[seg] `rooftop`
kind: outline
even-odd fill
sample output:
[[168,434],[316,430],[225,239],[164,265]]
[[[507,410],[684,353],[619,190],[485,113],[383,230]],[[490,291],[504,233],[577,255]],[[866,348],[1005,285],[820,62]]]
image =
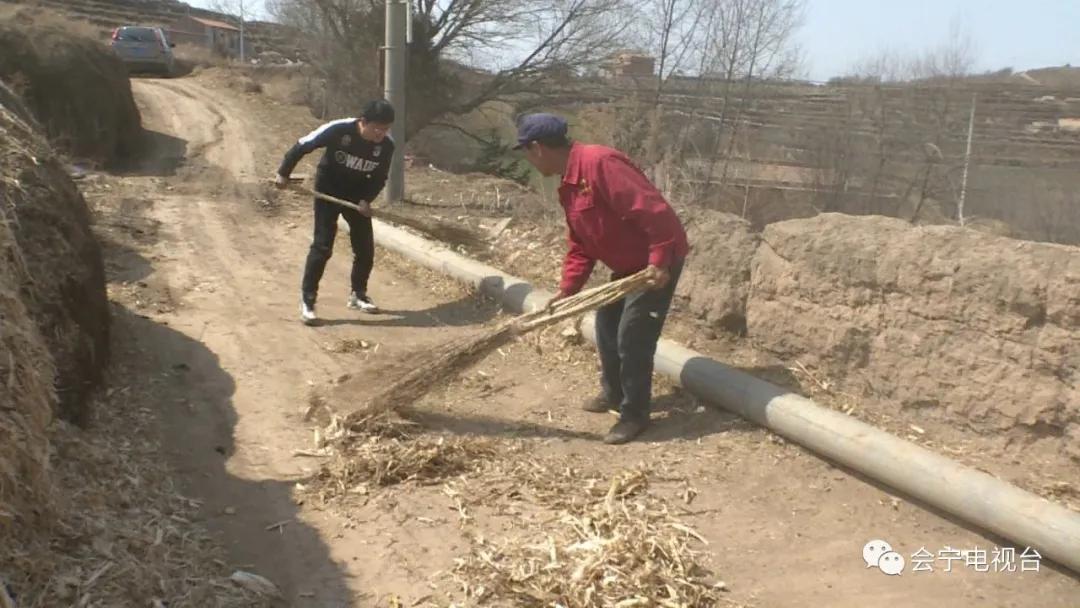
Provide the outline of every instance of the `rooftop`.
[[219,21],[191,16],[190,18],[195,21],[209,27],[234,31],[239,31],[238,27]]

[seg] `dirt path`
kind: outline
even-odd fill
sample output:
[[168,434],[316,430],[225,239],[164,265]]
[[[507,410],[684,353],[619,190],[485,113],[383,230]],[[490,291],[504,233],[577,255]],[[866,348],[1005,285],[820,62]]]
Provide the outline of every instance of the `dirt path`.
[[[286,231],[261,221],[249,200],[240,197],[257,175],[253,152],[266,141],[257,136],[261,127],[223,104],[216,94],[190,81],[135,81],[135,91],[148,129],[183,142],[185,166],[161,182],[149,176],[127,178],[127,186],[144,192],[147,216],[160,226],[158,240],[143,254],[154,260],[150,284],[169,297],[168,332],[149,332],[133,336],[144,349],[187,371],[174,392],[183,403],[166,410],[165,437],[194,490],[205,502],[206,519],[226,537],[237,564],[250,564],[284,588],[316,605],[347,605],[366,590],[347,579],[335,561],[356,557],[348,550],[331,551],[322,531],[299,521],[290,482],[306,475],[305,462],[292,456],[292,450],[310,445],[310,431],[297,414],[307,402],[309,385],[326,382],[348,371],[348,363],[326,351],[335,341],[373,337],[373,331],[361,331],[344,309],[345,289],[342,254],[333,260],[322,288],[324,315],[341,314],[341,320],[313,330],[295,322],[299,264],[308,241],[301,231]],[[392,310],[404,304],[422,309],[439,305],[419,288],[378,272],[375,276],[382,305]],[[176,162],[174,145],[148,164],[146,173],[170,173]],[[267,525],[290,521],[280,532],[266,532]],[[443,329],[423,334],[437,341]],[[173,340],[176,331],[190,340]]]
[[[292,453],[311,444],[311,431],[300,416],[312,385],[322,385],[348,373],[362,373],[375,360],[442,341],[490,318],[495,312],[442,281],[380,253],[373,279],[373,294],[389,314],[362,318],[345,310],[347,242],[340,238],[321,289],[321,327],[305,328],[296,319],[298,276],[309,239],[306,208],[292,209],[272,218],[257,213],[260,185],[306,119],[254,96],[243,96],[202,77],[166,81],[140,80],[133,83],[144,121],[157,145],[144,170],[111,182],[111,198],[141,235],[110,247],[112,292],[123,308],[118,329],[129,337],[134,369],[159,394],[165,442],[189,492],[204,502],[204,520],[227,544],[233,565],[257,572],[278,583],[294,606],[309,607],[385,605],[392,594],[411,605],[432,593],[432,576],[451,567],[467,543],[447,498],[436,488],[399,487],[344,508],[304,503],[294,494],[294,484],[318,465]],[[480,364],[488,380],[463,383],[424,403],[426,423],[445,434],[511,437],[525,442],[537,457],[561,458],[601,472],[642,462],[660,462],[692,479],[699,496],[685,517],[709,540],[717,570],[731,588],[731,599],[755,606],[861,606],[916,601],[963,606],[1075,606],[1080,583],[1043,565],[1039,572],[978,573],[956,564],[953,571],[887,577],[864,566],[860,552],[868,540],[883,537],[908,555],[920,549],[992,547],[996,543],[901,500],[737,419],[708,410],[670,390],[661,390],[659,422],[644,441],[615,449],[597,441],[611,420],[577,411],[576,403],[593,392],[595,363],[588,350],[572,348],[539,354],[521,345]],[[493,516],[473,522],[481,534],[497,536],[514,522]],[[329,351],[363,339],[370,347],[345,354]]]

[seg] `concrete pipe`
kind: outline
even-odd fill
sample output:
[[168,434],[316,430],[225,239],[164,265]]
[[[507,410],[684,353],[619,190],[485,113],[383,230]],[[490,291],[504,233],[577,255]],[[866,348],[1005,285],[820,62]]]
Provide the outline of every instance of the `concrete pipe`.
[[[656,371],[671,378],[702,401],[735,413],[821,455],[973,525],[1024,546],[1035,548],[1042,556],[1080,573],[1080,515],[999,479],[960,464],[907,441],[718,362],[668,340],[661,340],[655,357]],[[526,281],[452,252],[443,246],[378,221],[374,222],[376,243],[425,266],[456,278],[501,301],[508,310],[518,313],[538,309],[553,294],[534,289]],[[593,314],[582,320],[583,334],[591,341],[595,341]]]

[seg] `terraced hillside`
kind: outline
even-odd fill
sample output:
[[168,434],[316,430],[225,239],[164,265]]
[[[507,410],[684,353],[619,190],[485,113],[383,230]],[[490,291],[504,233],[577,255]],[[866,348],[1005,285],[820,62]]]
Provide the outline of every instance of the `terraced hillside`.
[[[1003,82],[967,81],[929,85],[859,85],[755,84],[749,88],[685,80],[669,87],[661,98],[665,109],[663,146],[677,151],[674,166],[667,167],[683,190],[684,199],[743,214],[760,226],[781,219],[810,216],[822,211],[882,214],[935,223],[957,221],[973,99],[975,108],[964,208],[965,220],[1022,238],[1071,244],[1080,243],[1080,202],[1073,193],[1080,190],[1080,87],[1063,78],[1046,80],[1056,86],[1045,86],[1035,79],[1015,77]],[[641,89],[595,85],[569,107],[591,114],[582,123],[595,122],[596,115],[641,93]],[[646,139],[632,124],[613,143],[632,148]],[[621,112],[637,124],[641,112]],[[664,153],[640,149],[640,155],[658,157]]]
[[[669,158],[667,170],[680,185],[684,199],[744,215],[759,227],[776,220],[810,216],[822,211],[881,214],[932,223],[958,222],[962,190],[965,220],[997,233],[1035,240],[1080,244],[1080,176],[1080,80],[1071,68],[1053,68],[997,78],[979,78],[943,84],[874,86],[862,84],[827,85],[755,83],[750,87],[686,79],[669,83],[661,98],[665,106],[664,152],[639,150],[645,156]],[[62,11],[105,29],[133,21],[168,26],[178,17],[190,14],[229,22],[233,18],[174,0],[0,0],[18,4],[32,3]],[[568,110],[608,111],[635,98],[654,99],[647,82],[644,87],[598,82],[576,82],[559,105]],[[263,22],[245,24],[251,55],[272,49],[294,59],[304,56],[288,27]],[[614,143],[624,148],[644,143],[638,112],[630,111],[617,120],[633,122]],[[970,159],[965,152],[973,99],[975,108]]]
[[[190,15],[236,24],[236,19],[232,16],[191,6],[177,0],[0,0],[4,3],[28,6],[39,6],[56,10],[67,15],[90,23],[107,31],[119,26],[136,23],[161,26],[168,30],[177,18]],[[291,58],[303,57],[295,42],[295,36],[288,28],[272,22],[245,22],[245,34],[246,44],[252,55],[267,51],[275,51]]]

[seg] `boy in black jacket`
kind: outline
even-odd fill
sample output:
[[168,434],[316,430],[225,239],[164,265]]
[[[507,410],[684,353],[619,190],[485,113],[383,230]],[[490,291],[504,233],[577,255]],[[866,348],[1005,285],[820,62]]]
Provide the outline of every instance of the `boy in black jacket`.
[[367,293],[368,283],[374,260],[374,244],[371,219],[370,204],[381,192],[385,184],[394,150],[394,143],[387,133],[394,120],[394,109],[386,100],[374,100],[365,105],[359,118],[347,118],[328,122],[300,139],[286,154],[277,172],[276,184],[280,189],[288,186],[290,174],[302,157],[319,148],[326,148],[316,172],[315,189],[322,193],[356,203],[368,211],[364,213],[316,198],[314,202],[314,237],[307,257],[302,284],[301,320],[309,326],[316,321],[315,306],[319,283],[332,253],[339,213],[349,225],[351,243],[354,256],[351,274],[351,289],[347,302],[347,307],[371,313],[379,311]]

